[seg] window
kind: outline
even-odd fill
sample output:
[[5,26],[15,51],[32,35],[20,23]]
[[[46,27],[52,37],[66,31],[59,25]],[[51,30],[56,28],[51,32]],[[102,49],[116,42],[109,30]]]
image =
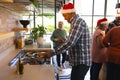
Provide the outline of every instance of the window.
[[[87,23],[92,34],[96,26],[97,20],[104,17],[104,15],[105,11],[104,13],[105,5],[105,0],[91,0],[87,1],[89,0],[75,0],[75,7],[77,11],[78,14],[81,15],[81,16]],[[117,2],[117,0],[107,0],[107,10],[106,8],[107,12],[106,10],[106,16],[109,21],[109,22],[113,20],[114,20],[115,14],[116,16],[116,11],[115,6]],[[94,1],[94,9],[93,7],[93,1]],[[93,11],[94,10],[94,13]]]
[[[96,26],[97,20],[104,17],[105,11],[104,13],[105,5],[105,0],[91,0],[87,1],[89,0],[67,0],[71,2],[75,1],[73,2],[75,2],[75,7],[76,11],[86,22],[87,23],[91,33],[93,33],[94,30]],[[113,19],[114,20],[116,13],[117,12],[115,8],[116,4],[118,0],[107,0],[107,3],[106,16],[110,23]],[[43,19],[41,19],[43,18],[39,16],[37,17],[36,15],[36,25],[38,24],[42,24],[42,20],[43,20],[44,23],[43,24],[44,26],[48,26],[53,28],[55,27],[55,17],[53,16],[52,18],[48,18],[44,16]],[[57,18],[56,25],[56,27],[59,20],[60,20],[64,21],[64,25],[67,26],[68,26],[68,30],[69,28],[69,23],[65,20],[64,19],[62,15],[60,14],[62,13],[57,13],[57,17],[56,18]],[[29,25],[32,27],[34,26],[33,23],[34,23],[33,20],[34,20],[32,15],[31,20],[32,20],[31,23],[33,25]],[[93,5],[93,1],[94,1],[94,7]]]

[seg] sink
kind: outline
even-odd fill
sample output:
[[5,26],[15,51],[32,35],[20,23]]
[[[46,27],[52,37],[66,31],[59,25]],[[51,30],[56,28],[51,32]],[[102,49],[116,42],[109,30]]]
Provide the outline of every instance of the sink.
[[15,66],[19,59],[20,56],[21,58],[21,60],[25,66],[25,64],[36,65],[40,65],[46,63],[46,64],[50,64],[50,59],[46,58],[47,59],[40,60],[39,56],[38,55],[39,52],[35,51],[31,52],[33,51],[29,51],[25,52],[24,50],[22,50],[9,62],[9,66]]
[[37,65],[43,64],[47,61],[45,59],[41,60],[40,59],[38,55],[38,52],[29,52],[25,53],[26,54],[22,57],[22,61],[24,64]]

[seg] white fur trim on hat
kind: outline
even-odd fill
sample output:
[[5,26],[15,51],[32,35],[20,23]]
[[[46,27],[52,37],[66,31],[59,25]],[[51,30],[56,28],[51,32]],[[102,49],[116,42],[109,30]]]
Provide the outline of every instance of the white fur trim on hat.
[[66,9],[63,10],[62,8],[61,13],[71,13],[77,11],[74,9],[70,9],[64,10]]
[[104,21],[99,24],[104,24],[108,23],[108,21]]

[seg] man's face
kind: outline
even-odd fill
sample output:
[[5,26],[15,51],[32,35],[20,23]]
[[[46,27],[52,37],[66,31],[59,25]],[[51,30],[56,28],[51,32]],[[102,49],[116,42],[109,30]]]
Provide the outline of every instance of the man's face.
[[64,13],[62,14],[65,20],[67,20],[67,22],[69,22],[71,17],[70,18],[70,13]]
[[58,24],[58,28],[61,29],[63,28],[63,22],[59,22]]

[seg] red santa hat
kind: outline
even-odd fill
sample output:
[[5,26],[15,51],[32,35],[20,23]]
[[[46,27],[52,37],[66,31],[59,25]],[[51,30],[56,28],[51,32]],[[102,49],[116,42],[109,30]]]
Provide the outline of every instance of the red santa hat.
[[68,4],[64,4],[61,10],[61,13],[68,13],[75,12],[74,5],[71,3],[66,3]]
[[97,22],[97,23],[96,27],[103,23],[108,23],[108,22],[107,18],[101,18],[103,19],[99,19]]

